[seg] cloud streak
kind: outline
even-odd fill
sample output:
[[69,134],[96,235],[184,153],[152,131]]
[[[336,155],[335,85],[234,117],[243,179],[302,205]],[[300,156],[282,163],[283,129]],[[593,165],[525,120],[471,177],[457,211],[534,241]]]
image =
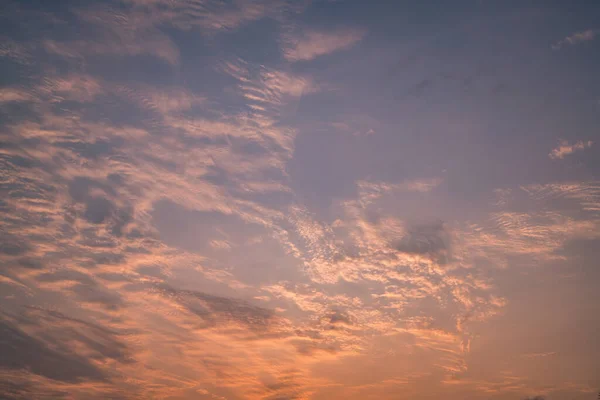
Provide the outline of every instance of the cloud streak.
[[599,32],[598,30],[592,29],[588,29],[588,30],[576,32],[555,43],[552,47],[554,50],[558,50],[566,46],[571,46],[591,41],[595,39]]
[[284,40],[283,54],[286,59],[293,62],[303,61],[307,61],[329,54],[347,49],[353,46],[365,37],[366,32],[362,30],[340,30],[331,32],[309,31],[303,33],[297,37],[291,37]]

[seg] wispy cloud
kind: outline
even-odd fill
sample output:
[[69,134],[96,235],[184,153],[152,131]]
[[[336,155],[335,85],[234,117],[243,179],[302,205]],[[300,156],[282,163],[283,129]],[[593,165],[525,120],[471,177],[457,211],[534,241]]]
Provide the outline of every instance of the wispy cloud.
[[527,353],[522,355],[522,357],[527,358],[541,358],[553,356],[557,354],[556,352],[545,352],[543,353]]
[[367,31],[354,29],[355,30],[342,30],[330,32],[318,31],[308,31],[294,37],[288,37],[284,40],[283,53],[284,57],[290,61],[307,61],[325,55],[349,48],[361,40],[365,35]]
[[[313,27],[279,41],[281,31],[301,23],[294,18],[310,2],[187,0],[124,0],[110,8],[103,4],[48,5],[39,15],[41,29],[28,28],[0,42],[3,77],[0,87],[0,354],[0,398],[87,398],[282,399],[395,397],[431,397],[430,387],[453,390],[454,399],[476,391],[479,398],[525,391],[526,378],[482,377],[468,368],[488,342],[489,321],[511,309],[512,294],[501,283],[515,276],[521,279],[533,264],[542,275],[546,263],[572,260],[564,249],[575,241],[600,240],[600,185],[595,181],[521,186],[503,182],[502,189],[490,193],[467,174],[438,177],[435,171],[455,168],[462,154],[449,139],[452,155],[447,161],[411,126],[386,121],[388,113],[361,88],[355,93],[331,70],[322,71],[301,63],[350,48],[366,36],[366,30],[319,30]],[[317,189],[307,189],[292,164],[303,150],[312,157],[297,168],[315,170],[318,177],[342,164],[334,178],[347,183],[350,189],[332,197],[325,208],[313,203],[307,193],[319,198],[333,181],[323,180]],[[564,352],[543,353],[549,346],[526,348],[537,353],[512,355],[523,363],[559,359]],[[559,158],[591,146],[591,142],[562,143],[549,156]],[[406,156],[415,146],[428,151],[422,165]],[[465,195],[468,213],[455,212],[456,198]],[[460,191],[461,179],[483,194],[474,196]],[[14,18],[31,19],[28,7]],[[327,156],[321,165],[314,155],[322,151]],[[373,83],[371,73],[361,78]]]
[[572,144],[565,140],[561,140],[558,146],[549,153],[549,157],[552,159],[562,159],[569,155],[574,153],[574,152],[583,150],[592,146],[593,142],[591,141],[578,141]]
[[[288,8],[287,2],[267,1],[256,2],[244,0],[234,2],[229,4],[212,0],[195,1],[191,0],[172,1],[160,0],[127,0],[129,7],[122,9],[95,7],[88,8],[77,7],[73,11],[83,24],[93,26],[95,30],[85,30],[71,40],[44,39],[43,46],[47,52],[69,58],[82,59],[90,55],[114,55],[127,56],[152,55],[172,65],[178,65],[180,57],[180,50],[170,37],[160,27],[167,26],[186,31],[199,28],[210,34],[226,31],[234,31],[249,22],[258,20]],[[4,52],[8,55],[17,55],[12,47],[7,47]]]
[[133,12],[139,22],[152,22],[172,25],[180,29],[189,30],[195,27],[199,27],[209,33],[215,33],[221,31],[232,31],[250,22],[259,20],[268,16],[274,16],[286,10],[294,10],[286,1],[263,0],[259,1],[240,0],[228,3],[215,0],[180,0],[176,1],[164,0],[126,0],[126,2],[134,6]]
[[583,210],[591,212],[596,212],[600,211],[600,183],[596,181],[584,181],[582,182],[570,182],[543,184],[538,184],[523,186],[521,189],[528,193],[534,198],[542,201],[563,198],[572,200]]
[[387,194],[388,195],[396,192],[407,192],[426,193],[432,191],[442,183],[442,178],[437,178],[421,179],[407,180],[400,183],[394,183],[363,181],[356,182],[359,190],[361,201],[365,203],[371,202]]
[[24,90],[19,89],[15,88],[0,88],[0,103],[23,102],[33,100],[35,97],[30,93]]
[[554,50],[558,50],[567,45],[571,46],[574,45],[589,41],[594,40],[600,31],[596,29],[588,29],[588,30],[576,32],[555,43],[552,47]]
[[150,26],[133,29],[133,26],[127,26],[128,15],[112,15],[108,13],[104,16],[95,14],[91,15],[84,14],[80,16],[86,23],[97,24],[105,31],[105,37],[96,37],[92,40],[83,40],[79,39],[60,41],[49,39],[44,41],[44,48],[48,53],[79,60],[91,55],[109,55],[128,56],[151,55],[163,60],[172,65],[179,64],[179,49],[166,35]]
[[21,64],[26,65],[30,63],[32,57],[28,48],[24,45],[14,41],[6,37],[0,37],[0,57],[5,57],[15,61]]

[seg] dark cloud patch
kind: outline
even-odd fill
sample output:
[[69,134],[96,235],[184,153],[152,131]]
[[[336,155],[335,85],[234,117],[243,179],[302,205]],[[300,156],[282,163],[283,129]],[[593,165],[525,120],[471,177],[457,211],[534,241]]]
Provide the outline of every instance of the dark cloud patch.
[[202,178],[211,183],[218,186],[224,186],[228,184],[232,184],[231,179],[226,171],[218,167],[212,166],[207,167],[208,172],[203,175]]
[[115,248],[117,244],[116,240],[112,236],[100,234],[97,229],[92,228],[81,230],[81,238],[78,242],[83,245],[89,247],[101,249],[102,248],[108,249]]
[[302,375],[299,371],[293,370],[282,371],[284,372],[279,376],[274,376],[270,374],[262,374],[261,381],[267,393],[264,399],[271,400],[288,400],[306,398],[303,386],[298,382],[298,378]]
[[55,146],[68,149],[76,153],[80,156],[85,159],[95,160],[107,156],[114,154],[116,149],[121,145],[117,142],[104,141],[88,142],[81,142],[59,142],[54,144]]
[[179,138],[182,144],[187,146],[194,147],[205,147],[225,148],[231,145],[231,138],[220,137],[198,136],[191,136],[184,133],[181,133]]
[[170,172],[183,172],[179,167],[178,163],[169,160],[156,157],[150,154],[141,154],[140,156],[144,161],[154,165],[162,169],[166,170]]
[[254,156],[261,156],[269,154],[269,150],[268,150],[262,145],[256,141],[245,139],[247,138],[236,138],[232,140],[232,151],[240,154]]
[[213,326],[220,321],[230,321],[242,324],[255,331],[263,331],[268,329],[275,317],[273,311],[252,305],[242,300],[212,295],[204,293],[188,290],[181,290],[170,287],[166,285],[159,285],[154,288],[164,296],[173,299],[185,307],[191,312],[202,318],[208,326]]
[[95,351],[99,355],[93,358],[103,359],[108,358],[118,360],[123,363],[130,363],[134,361],[129,357],[125,346],[113,339],[109,339],[105,337],[101,340],[98,340],[88,336],[81,335],[77,338],[89,348]]
[[[59,345],[69,349],[69,341],[78,341],[97,353],[96,359],[110,358],[125,363],[133,362],[126,345],[119,340],[122,334],[114,330],[90,321],[68,316],[58,311],[52,310],[46,310],[32,306],[28,306],[24,315],[20,316],[22,324],[34,324],[40,327],[45,328],[52,327],[52,331],[47,334]],[[54,337],[60,334],[60,338]]]
[[40,166],[39,162],[30,158],[19,155],[13,154],[0,154],[0,160],[2,160],[0,164],[0,169],[4,170],[6,169],[15,170],[18,168],[31,168],[35,166]]
[[77,202],[83,202],[87,200],[90,196],[90,191],[95,188],[100,189],[110,195],[114,195],[116,194],[110,185],[108,185],[100,181],[91,179],[87,177],[76,177],[69,183],[68,187],[69,193],[73,200]]
[[66,268],[55,271],[41,274],[35,278],[40,282],[50,282],[71,281],[75,281],[79,282],[83,284],[93,285],[95,282],[93,278],[89,275],[79,272],[79,271],[67,269]]
[[123,186],[126,182],[126,178],[122,174],[116,173],[112,173],[107,176],[107,180],[110,184],[118,186]]
[[39,283],[68,282],[74,284],[66,289],[75,294],[80,301],[104,305],[105,309],[114,310],[121,308],[124,304],[121,296],[118,292],[107,289],[98,281],[92,276],[73,269],[63,268],[44,273],[35,278]]
[[93,103],[88,106],[83,107],[81,114],[86,121],[102,123],[110,120],[110,124],[116,127],[123,126],[134,126],[142,128],[150,129],[158,124],[156,116],[146,110],[141,109],[132,102],[123,97],[123,92],[119,93],[102,93],[97,95]]
[[113,265],[122,263],[125,259],[124,255],[119,253],[105,252],[100,252],[96,253],[90,254],[88,256],[90,259],[89,263],[86,264],[87,267],[94,268],[98,265],[103,265],[101,264],[109,265]]
[[11,235],[0,235],[0,253],[12,256],[24,255],[22,254],[26,253],[29,249],[29,245],[23,242]]
[[5,226],[17,225],[23,222],[19,216],[1,215],[2,221],[0,232],[0,254],[4,254],[10,256],[19,256],[24,255],[31,249],[31,245],[28,239],[17,234],[9,233]]
[[432,223],[420,224],[416,224],[409,228],[405,236],[395,243],[394,246],[399,251],[410,254],[416,254],[429,256],[435,259],[440,263],[446,263],[450,254],[450,236],[446,229],[445,224],[441,221],[437,221]]
[[[83,177],[78,177],[72,180],[69,184],[69,193],[71,197],[75,202],[85,204],[85,209],[82,217],[89,222],[96,224],[108,223],[111,227],[111,233],[116,236],[121,237],[124,229],[133,219],[133,207],[128,205],[120,207],[108,198],[117,196],[116,192],[113,187],[115,180],[119,181],[118,175],[113,175],[111,179],[107,178],[107,182],[98,181]],[[98,189],[107,195],[92,195],[92,189]],[[115,184],[119,185],[123,182]]]
[[98,279],[100,279],[111,282],[127,282],[131,281],[131,277],[130,276],[119,273],[99,273],[95,275]]
[[129,239],[140,239],[145,237],[144,233],[138,229],[137,228],[133,228],[126,234],[126,238]]
[[410,93],[417,96],[423,94],[428,88],[432,87],[433,83],[433,79],[424,79],[419,82],[412,88],[411,87]]
[[124,303],[121,296],[117,292],[108,290],[95,282],[91,284],[83,283],[77,284],[69,288],[70,291],[74,293],[83,301],[91,303],[99,304],[110,310],[116,310],[122,307]]
[[152,253],[149,249],[145,248],[142,246],[128,246],[124,249],[127,253],[136,254],[150,254]]
[[74,354],[59,352],[49,348],[41,341],[29,335],[7,321],[0,320],[0,362],[1,367],[16,370],[24,369],[51,379],[67,382],[76,382],[83,379],[100,380],[105,380],[104,374],[87,360]]
[[334,354],[337,350],[333,345],[321,342],[309,340],[296,340],[292,342],[295,347],[298,353],[304,356],[312,356],[320,352],[324,352]]
[[107,199],[103,197],[92,197],[87,200],[86,205],[86,209],[84,214],[84,218],[88,221],[92,223],[99,224],[105,221],[114,211],[114,205]]
[[39,259],[28,257],[23,257],[18,260],[17,263],[20,267],[31,269],[41,269],[45,266],[44,265]]
[[123,230],[133,219],[133,207],[124,207],[126,208],[121,208],[116,211],[114,215],[113,224],[111,228],[111,233],[118,237],[122,236]]
[[[11,184],[7,184],[4,188],[7,193],[7,197],[24,201],[29,200],[47,200],[53,196],[54,188],[50,187],[39,182],[35,182],[30,179],[20,177],[18,181]],[[18,175],[18,172],[14,173]]]
[[2,399],[9,400],[45,399],[58,399],[67,398],[70,394],[66,391],[62,391],[40,386],[36,386],[29,383],[25,377],[22,377],[19,382],[14,381],[15,376],[0,376],[0,392]]
[[341,311],[334,311],[328,316],[329,322],[330,324],[335,325],[345,324],[348,325],[352,325],[352,323],[350,317],[345,313]]
[[163,279],[167,278],[162,269],[160,266],[153,265],[149,265],[147,266],[143,266],[139,267],[136,271],[141,274],[144,275],[156,278]]
[[140,295],[143,295],[149,291],[152,292],[161,291],[150,287],[149,283],[144,281],[136,280],[130,280],[129,283],[122,286],[121,290],[127,292],[132,293],[136,293]]

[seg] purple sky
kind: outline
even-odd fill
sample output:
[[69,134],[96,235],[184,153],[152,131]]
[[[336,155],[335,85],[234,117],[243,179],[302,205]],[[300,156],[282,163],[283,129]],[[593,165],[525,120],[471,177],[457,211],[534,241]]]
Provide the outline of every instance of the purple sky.
[[168,0],[28,1],[6,0],[0,6],[0,397],[12,399],[312,399],[495,399],[594,400],[600,388],[600,268],[600,3],[589,1],[520,1]]

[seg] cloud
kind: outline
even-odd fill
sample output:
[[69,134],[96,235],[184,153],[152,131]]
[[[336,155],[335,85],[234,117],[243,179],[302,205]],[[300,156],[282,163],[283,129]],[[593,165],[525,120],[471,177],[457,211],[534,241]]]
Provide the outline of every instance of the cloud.
[[170,37],[156,27],[161,21],[133,11],[129,12],[97,7],[88,9],[80,8],[74,9],[73,13],[78,17],[81,28],[70,40],[51,38],[45,38],[41,40],[43,49],[50,54],[84,63],[87,56],[128,56],[151,55],[172,65],[178,65],[180,56],[179,50]]
[[165,285],[160,285],[153,289],[162,295],[175,300],[197,316],[203,319],[207,326],[214,326],[217,324],[223,324],[229,321],[242,324],[255,331],[262,332],[269,331],[268,326],[275,318],[273,312],[269,310],[249,304],[243,301],[224,297],[211,295],[194,291],[174,289]]
[[50,102],[58,102],[68,100],[82,102],[89,102],[95,99],[103,90],[99,81],[89,76],[83,75],[70,75],[72,76],[62,77],[45,78],[42,83],[37,89],[40,94],[50,98]]
[[596,181],[585,181],[581,182],[569,182],[542,184],[527,185],[520,188],[535,199],[541,201],[554,201],[563,198],[569,199],[575,202],[575,207],[589,212],[596,213],[600,211],[600,183]]
[[26,91],[18,89],[12,88],[0,88],[0,104],[15,102],[25,102],[33,100],[35,98],[31,94]]
[[438,221],[430,224],[419,224],[407,229],[406,233],[395,245],[399,251],[411,254],[420,254],[429,255],[436,258],[439,264],[447,262],[450,255],[450,238],[443,223]]
[[[281,397],[298,395],[308,387],[309,364],[299,364],[293,389],[287,382],[289,360],[297,356],[299,347],[306,348],[306,359],[336,356],[319,337],[297,336],[287,320],[270,308],[259,307],[226,295],[216,295],[164,285],[180,273],[190,274],[211,290],[244,290],[243,299],[265,293],[242,282],[213,259],[210,245],[201,255],[174,248],[160,240],[152,212],[164,198],[185,209],[231,215],[240,226],[250,222],[268,229],[262,241],[281,232],[276,222],[283,214],[254,196],[264,193],[289,192],[283,166],[292,153],[295,132],[280,123],[279,115],[289,102],[316,89],[310,77],[249,65],[249,76],[236,78],[233,94],[241,101],[263,107],[249,112],[227,112],[190,89],[154,84],[116,84],[86,75],[54,74],[31,82],[29,88],[7,94],[6,103],[22,102],[27,111],[5,125],[9,144],[0,155],[3,176],[10,176],[2,190],[9,196],[0,204],[3,217],[0,223],[3,232],[1,265],[3,296],[31,296],[31,303],[52,304],[70,314],[85,314],[87,319],[111,327],[133,353],[134,366],[121,347],[114,355],[104,342],[77,335],[71,358],[88,362],[99,372],[84,382],[69,379],[67,387],[42,379],[45,372],[38,369],[12,382],[34,382],[33,386],[9,389],[14,391],[79,394],[86,389],[99,397],[111,397],[118,385],[129,385],[128,395],[139,393],[141,397],[159,397],[188,389],[190,382],[182,367],[207,381],[224,382],[215,390],[225,398],[248,397],[261,393]],[[110,113],[120,109],[146,112],[152,119],[129,118],[124,125],[114,118],[98,117],[88,111],[106,106],[107,99],[116,104],[102,111]],[[71,338],[78,325],[56,317],[47,321],[48,332],[36,332],[34,336]],[[269,371],[274,381],[264,386],[257,377],[259,371]],[[160,364],[146,348],[157,339],[153,352],[163,354]],[[167,375],[154,372],[168,367],[178,371]],[[281,354],[282,361],[272,364],[274,354]],[[78,366],[63,357],[54,361]],[[206,342],[219,343],[209,351]],[[252,91],[260,100],[246,97]],[[232,239],[215,243],[236,243]],[[247,340],[255,341],[249,350]],[[303,322],[294,323],[302,330]],[[173,352],[187,355],[173,357]],[[50,342],[39,345],[51,348]]]
[[598,35],[599,31],[594,29],[588,29],[588,30],[577,32],[570,35],[559,41],[552,46],[553,50],[558,50],[566,45],[570,45],[570,46],[593,40]]
[[[444,196],[442,179],[435,177],[390,181],[356,179],[356,191],[332,202],[330,210],[314,209],[303,202],[303,189],[287,171],[304,131],[288,116],[309,116],[297,107],[301,98],[314,95],[317,109],[325,82],[296,65],[262,62],[260,52],[245,52],[246,60],[210,47],[237,41],[236,31],[250,22],[272,17],[277,24],[291,16],[292,6],[283,2],[132,0],[111,8],[68,9],[72,24],[58,24],[64,34],[33,39],[34,44],[0,46],[0,54],[37,70],[0,91],[4,143],[0,152],[0,289],[3,313],[0,317],[0,364],[0,392],[19,398],[194,398],[231,399],[389,396],[400,385],[411,395],[419,382],[461,382],[468,373],[472,340],[507,304],[493,278],[515,258],[537,261],[565,259],[560,249],[571,238],[597,237],[598,222],[576,215],[583,210],[588,217],[599,209],[597,182],[544,185],[499,193],[504,208],[526,193],[537,212],[508,209],[492,215],[480,212],[476,221],[406,216],[397,200],[420,201]],[[310,31],[287,43],[289,61],[308,60],[353,46],[365,33],[345,30],[326,33]],[[384,139],[387,131],[366,115],[342,117],[340,130],[378,131],[369,144]],[[574,203],[572,215],[554,206],[557,198]],[[510,386],[489,384],[487,393]],[[201,46],[185,39],[200,36]]]
[[9,38],[5,37],[0,37],[0,57],[5,57],[23,65],[27,65],[30,64],[32,57],[30,53],[30,49],[26,46]]
[[0,343],[3,356],[0,366],[15,369],[29,369],[34,373],[51,379],[63,381],[76,381],[83,378],[104,379],[103,373],[84,358],[71,354],[54,351],[38,340],[26,334],[17,327],[0,320]]
[[61,382],[74,384],[87,381],[106,382],[111,374],[103,370],[95,361],[109,362],[112,360],[124,363],[130,363],[129,350],[121,341],[117,331],[83,320],[67,316],[57,311],[28,306],[17,315],[3,313],[0,322],[0,332],[3,356],[1,367],[18,370],[23,369],[32,374]]
[[305,94],[309,94],[318,91],[318,87],[308,78],[297,77],[280,71],[264,71],[263,76],[264,84],[266,88],[274,93],[281,93],[281,94],[299,97]]
[[287,2],[270,0],[256,1],[243,0],[227,3],[216,0],[180,0],[176,1],[164,0],[125,0],[134,7],[132,13],[139,20],[151,21],[158,24],[167,24],[183,30],[189,30],[195,27],[199,27],[208,33],[217,33],[223,31],[233,31],[250,22],[259,20],[268,16],[275,16],[284,11],[294,11],[294,7],[290,6]]
[[566,140],[561,140],[558,147],[554,148],[549,154],[550,159],[562,159],[566,156],[571,154],[577,151],[583,150],[592,146],[593,142],[591,141],[583,142],[585,141],[578,141],[570,145]]
[[358,42],[365,36],[366,32],[362,30],[339,30],[334,32],[310,31],[305,32],[297,37],[290,37],[284,40],[283,54],[286,59],[291,62],[312,60],[320,56],[329,54],[349,48]]
[[319,92],[321,87],[309,76],[304,76],[286,71],[274,69],[262,66],[258,69],[252,67],[245,61],[241,59],[225,62],[220,66],[220,71],[236,79],[240,93],[244,98],[250,108],[258,115],[274,116],[280,114],[283,110],[284,105],[294,104],[303,96]]
[[166,117],[170,114],[175,114],[184,112],[199,108],[206,104],[206,98],[198,94],[192,92],[184,88],[167,86],[149,85],[115,85],[114,92],[128,101],[132,102],[142,109],[157,112],[161,117]]
[[398,183],[375,182],[364,180],[358,181],[356,184],[358,188],[361,201],[365,204],[372,202],[384,196],[400,192],[427,193],[432,191],[442,183],[442,178],[427,178],[425,179],[420,179],[408,180]]
[[[554,210],[525,213],[523,212],[507,211],[492,213],[487,223],[475,224],[465,230],[464,237],[470,257],[486,259],[500,267],[509,267],[508,259],[519,258],[521,265],[539,265],[544,262],[564,260],[564,256],[559,251],[570,240],[577,238],[598,238],[598,221],[571,216],[567,213]],[[545,204],[533,200],[532,204]]]
[[36,103],[59,103],[65,101],[90,102],[103,93],[100,81],[87,75],[79,74],[75,74],[61,77],[51,76],[46,77],[36,86],[27,90],[20,88],[14,88],[8,87],[0,88],[0,104],[7,103],[38,102]]
[[177,65],[179,61],[179,52],[169,39],[161,35],[156,35],[155,37],[151,37],[146,41],[142,40],[141,37],[128,37],[116,42],[109,41],[92,43],[78,40],[67,42],[46,41],[46,49],[49,53],[64,56],[83,58],[90,55],[116,55],[123,56],[152,55],[167,62],[172,65]]

